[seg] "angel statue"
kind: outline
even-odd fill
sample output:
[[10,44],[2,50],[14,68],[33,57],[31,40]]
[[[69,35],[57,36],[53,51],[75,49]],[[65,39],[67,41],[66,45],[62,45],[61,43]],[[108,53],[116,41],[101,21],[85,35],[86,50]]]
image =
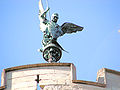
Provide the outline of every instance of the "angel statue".
[[46,7],[48,8],[45,10],[44,10],[42,2],[42,0],[40,0],[39,3],[39,13],[40,25],[40,29],[43,33],[43,41],[42,39],[43,48],[39,49],[39,51],[43,53],[43,58],[48,62],[56,62],[60,60],[62,54],[62,50],[65,51],[58,43],[57,40],[60,36],[62,36],[67,33],[69,34],[74,33],[78,31],[82,31],[83,29],[83,27],[76,25],[75,24],[66,22],[60,26],[60,25],[57,24],[57,22],[59,18],[59,17],[58,13],[53,13],[50,20],[49,20],[46,18],[47,16],[48,11],[49,13],[50,8]]

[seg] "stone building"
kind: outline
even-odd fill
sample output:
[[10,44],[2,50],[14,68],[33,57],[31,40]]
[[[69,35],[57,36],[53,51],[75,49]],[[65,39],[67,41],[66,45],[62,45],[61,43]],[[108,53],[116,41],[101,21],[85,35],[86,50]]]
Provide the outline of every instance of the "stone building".
[[1,85],[0,90],[37,90],[37,82],[35,81],[37,77],[38,74],[39,76],[39,86],[45,90],[120,90],[120,72],[117,71],[104,68],[99,70],[97,74],[97,81],[95,82],[79,80],[76,79],[76,69],[74,65],[75,64],[69,63],[42,63],[40,64],[36,64],[26,65],[14,67],[8,68],[3,70],[1,78]]

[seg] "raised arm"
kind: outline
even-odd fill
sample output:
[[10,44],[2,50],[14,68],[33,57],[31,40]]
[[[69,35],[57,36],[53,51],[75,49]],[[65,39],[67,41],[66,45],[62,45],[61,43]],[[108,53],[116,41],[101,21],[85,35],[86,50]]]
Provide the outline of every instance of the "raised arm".
[[50,9],[51,8],[47,8],[47,10],[46,10],[42,13],[40,14],[42,15],[40,15],[42,19],[46,19],[46,14]]
[[43,5],[42,0],[39,0],[39,15],[40,25],[40,29],[42,25],[43,27],[43,24],[47,24],[48,21],[46,17],[48,15],[46,15],[50,8],[47,7],[47,9],[45,11]]
[[40,30],[43,32],[45,30],[45,26],[43,25],[45,25],[49,22],[46,17],[47,16],[47,12],[48,12],[50,8],[47,8],[45,11],[43,5],[42,0],[39,0],[39,14],[40,26]]

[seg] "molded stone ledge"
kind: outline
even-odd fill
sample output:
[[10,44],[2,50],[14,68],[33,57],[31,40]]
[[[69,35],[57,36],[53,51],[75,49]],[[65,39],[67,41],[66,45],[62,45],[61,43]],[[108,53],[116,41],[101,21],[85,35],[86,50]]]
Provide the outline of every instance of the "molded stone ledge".
[[105,70],[105,72],[112,73],[113,74],[120,75],[120,72],[118,71],[117,71],[110,69],[104,68]]
[[71,63],[42,63],[38,64],[32,64],[19,66],[9,68],[5,69],[5,73],[6,72],[17,70],[29,68],[42,67],[55,66],[69,66],[73,64]]
[[82,84],[91,85],[101,87],[105,88],[106,86],[106,84],[102,84],[97,82],[88,81],[78,80],[72,80],[73,83]]

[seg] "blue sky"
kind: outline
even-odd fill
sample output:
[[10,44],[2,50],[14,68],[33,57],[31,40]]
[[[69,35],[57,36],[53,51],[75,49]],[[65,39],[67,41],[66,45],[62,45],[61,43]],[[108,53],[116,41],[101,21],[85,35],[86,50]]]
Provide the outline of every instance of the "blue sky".
[[[60,18],[58,22],[59,25],[61,25],[65,22],[71,22],[84,27],[84,29],[82,32],[78,32],[74,34],[67,34],[59,38],[58,41],[63,48],[69,52],[70,53],[66,53],[64,51],[61,59],[60,62],[67,63],[72,63],[76,66],[77,72],[77,79],[80,80],[96,81],[96,79],[97,71],[102,68],[107,68],[115,70],[120,71],[120,32],[117,31],[120,30],[120,0],[47,0],[49,1],[50,13],[56,12],[59,13]],[[0,73],[1,75],[2,69],[10,67],[23,65],[30,64],[42,63],[46,63],[46,61],[42,58],[42,54],[38,52],[37,53],[37,49],[42,47],[41,43],[42,39],[42,33],[39,28],[38,10],[38,1],[40,0],[1,0],[0,3]],[[44,3],[45,7],[46,7],[45,1]]]

